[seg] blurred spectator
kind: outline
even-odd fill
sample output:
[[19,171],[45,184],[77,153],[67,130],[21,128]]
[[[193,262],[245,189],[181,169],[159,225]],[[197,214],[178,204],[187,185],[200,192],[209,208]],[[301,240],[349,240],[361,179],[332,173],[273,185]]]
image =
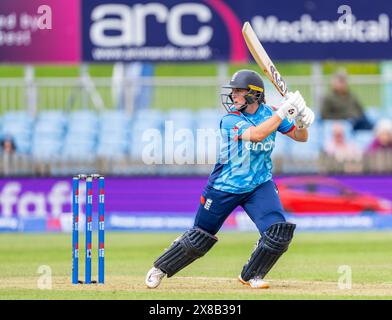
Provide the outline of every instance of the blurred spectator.
[[16,147],[14,141],[11,136],[7,136],[2,139],[1,138],[0,145],[1,146],[0,153],[1,157],[0,161],[3,173],[4,175],[8,175],[11,174],[14,160],[14,155],[16,151]]
[[365,114],[362,106],[354,95],[350,92],[348,84],[347,75],[344,70],[340,70],[332,77],[331,88],[332,90],[325,96],[321,104],[321,118],[324,120],[329,119],[338,120],[349,120],[352,122],[354,130],[369,130],[373,128],[373,126],[367,118]]
[[330,140],[326,142],[325,149],[326,154],[339,162],[350,161],[360,161],[362,157],[362,153],[360,149],[356,144],[351,141],[347,141],[345,135],[344,127],[341,124],[337,123],[332,126],[332,136]]
[[368,153],[373,153],[381,151],[391,151],[392,153],[392,121],[388,119],[383,119],[378,122],[376,126],[374,131],[375,133],[375,137],[368,149]]
[[2,139],[0,144],[1,146],[1,153],[4,154],[12,154],[16,151],[16,147],[13,138],[9,136],[7,136]]

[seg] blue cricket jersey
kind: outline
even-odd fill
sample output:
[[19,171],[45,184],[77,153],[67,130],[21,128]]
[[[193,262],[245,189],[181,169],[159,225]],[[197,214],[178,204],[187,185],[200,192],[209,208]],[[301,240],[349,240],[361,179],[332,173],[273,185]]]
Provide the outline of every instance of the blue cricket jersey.
[[[220,123],[220,152],[219,157],[214,169],[209,178],[208,185],[218,190],[231,193],[239,194],[253,191],[258,186],[272,178],[272,163],[271,156],[275,143],[276,131],[271,134],[262,141],[258,142],[245,141],[237,138],[247,129],[252,126],[256,126],[270,118],[273,114],[272,108],[265,104],[261,104],[254,114],[249,114],[245,112],[232,112],[224,116]],[[289,133],[294,127],[294,122],[284,119],[277,130],[282,133]]]

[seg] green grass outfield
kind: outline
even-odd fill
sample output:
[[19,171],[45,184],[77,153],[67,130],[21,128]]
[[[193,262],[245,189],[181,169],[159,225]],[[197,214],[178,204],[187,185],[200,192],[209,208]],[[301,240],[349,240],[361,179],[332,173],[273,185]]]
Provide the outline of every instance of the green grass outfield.
[[[198,260],[170,279],[165,279],[157,289],[147,289],[144,284],[144,277],[152,262],[178,234],[170,233],[106,233],[106,285],[76,286],[71,284],[71,234],[0,234],[0,299],[180,299],[184,300],[201,299],[392,299],[392,279],[391,275],[392,257],[391,250],[392,232],[370,233],[298,233],[293,241],[289,250],[282,258],[268,276],[272,288],[265,290],[251,289],[240,284],[236,278],[249,256],[258,237],[256,233],[218,233],[219,241],[206,256]],[[352,289],[338,289],[338,268],[342,265],[349,265],[352,271]],[[37,284],[41,275],[38,271],[41,265],[49,266],[52,271],[52,290],[39,290]],[[81,279],[83,275],[83,258],[80,265]],[[96,275],[96,261],[94,261],[93,274]],[[83,244],[84,236],[79,240]],[[81,256],[85,253],[81,247]]]

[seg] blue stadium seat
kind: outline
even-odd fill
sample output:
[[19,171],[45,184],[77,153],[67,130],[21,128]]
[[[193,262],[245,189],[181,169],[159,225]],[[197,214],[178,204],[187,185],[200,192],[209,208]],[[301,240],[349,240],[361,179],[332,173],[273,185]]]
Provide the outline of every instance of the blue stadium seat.
[[217,109],[207,109],[199,110],[201,111],[195,113],[195,129],[207,128],[218,129],[219,129],[219,127],[220,121],[224,114],[224,113],[219,111],[219,109],[215,108]]
[[37,119],[37,121],[44,121],[48,123],[51,122],[53,122],[64,125],[67,123],[68,119],[68,115],[66,115],[63,111],[55,110],[52,110],[48,111],[42,111],[38,114]]
[[31,139],[30,137],[26,137],[20,136],[16,135],[18,136],[14,136],[15,145],[16,147],[16,151],[19,153],[23,153],[27,154],[31,152]]
[[74,111],[69,116],[68,126],[64,141],[62,153],[64,158],[67,158],[75,160],[84,160],[88,161],[94,159],[96,155],[97,141],[97,136],[99,128],[99,122],[97,113],[89,110],[83,110],[81,111]]
[[121,111],[104,111],[99,114],[99,118],[100,126],[101,130],[107,131],[111,131],[122,130],[128,127],[130,124],[131,119],[130,116],[125,113]]
[[162,118],[158,120],[154,120],[149,122],[148,121],[144,122],[134,122],[129,132],[129,137],[130,149],[134,144],[143,143],[147,143],[142,141],[144,136],[149,139],[150,136],[153,135],[158,134],[162,136],[160,137],[164,137],[163,124]]
[[136,161],[140,161],[142,160],[142,156],[143,150],[147,144],[139,142],[134,142],[136,143],[130,144],[129,148],[129,152],[131,159]]
[[176,157],[175,163],[181,164],[185,159],[185,158],[194,161],[195,154],[196,148],[196,137],[194,124],[195,124],[194,118],[194,114],[191,110],[187,109],[173,109],[166,112],[165,123],[165,130],[173,129],[173,141],[169,141],[166,139],[164,139],[163,150],[165,150],[165,145],[168,144],[173,146],[173,157]]
[[117,143],[128,142],[129,140],[129,134],[128,130],[124,130],[122,131],[115,131],[111,133],[107,133],[103,131],[100,131],[98,137],[98,143]]
[[272,159],[286,157],[291,155],[291,149],[290,151],[288,147],[289,143],[289,138],[280,133],[277,133],[276,136],[275,140],[275,144],[274,149],[272,153]]
[[153,128],[160,130],[162,130],[163,124],[163,114],[159,110],[151,109],[145,109],[147,110],[138,111],[134,116],[130,130],[130,136],[131,140],[136,140],[141,139],[143,132],[148,129]]
[[200,120],[204,120],[208,121],[210,120],[215,121],[215,120],[219,122],[222,117],[228,113],[222,108],[209,108],[207,109],[202,109],[198,111],[195,113],[195,117]]
[[62,141],[56,140],[44,139],[40,139],[42,140],[34,140],[32,146],[32,155],[35,159],[42,160],[46,160],[48,161],[60,159],[62,156]]
[[[195,144],[195,162],[197,162],[200,164],[214,164],[218,160],[220,148],[220,137],[219,132],[220,131],[208,128],[206,131],[201,132],[200,131],[196,137]],[[198,162],[200,161],[203,163]]]
[[53,122],[40,121],[35,124],[33,131],[33,136],[38,136],[43,138],[46,136],[50,136],[59,139],[61,139],[64,133],[64,126],[60,124]]
[[375,123],[380,119],[383,117],[382,111],[379,107],[375,107],[372,106],[368,107],[367,107],[365,111],[365,115],[366,115],[370,122]]
[[167,112],[165,120],[167,121],[171,121],[173,124],[174,130],[183,129],[188,129],[193,130],[194,128],[194,114],[191,110],[187,109],[172,109]]
[[25,111],[12,111],[5,113],[5,115],[3,117],[3,121],[6,122],[11,122],[15,121],[19,122],[20,121],[27,122],[31,125],[33,121],[34,120],[32,115],[29,112]]
[[11,136],[14,141],[16,146],[17,152],[25,153],[29,153],[31,149],[31,137],[32,125],[34,120],[32,116],[27,112],[21,111],[7,112],[2,118],[2,125],[1,132],[3,136]]
[[99,117],[100,126],[99,127],[99,135],[114,135],[117,137],[122,135],[126,136],[129,132],[131,125],[131,120],[129,116],[122,112],[112,111],[102,112]]
[[59,111],[44,111],[39,114],[36,121],[33,131],[33,144],[37,144],[40,140],[44,143],[49,144],[54,140],[60,143],[63,140],[65,129],[67,122],[67,117],[63,112]]
[[139,110],[135,112],[134,116],[134,120],[135,122],[139,122],[152,121],[152,122],[157,121],[162,121],[163,116],[161,111],[156,109],[142,109],[144,110]]
[[[312,126],[308,129],[309,133],[308,142],[298,142],[283,134],[277,133],[274,150],[272,154],[272,159],[284,159],[283,168],[284,171],[289,173],[294,172],[318,172],[318,161],[322,147],[322,139],[321,141],[322,131],[319,122],[314,122]],[[291,159],[294,161],[287,161],[287,159]]]
[[29,134],[31,133],[31,129],[33,122],[33,118],[29,114],[24,112],[16,113],[12,112],[14,113],[8,113],[3,116],[2,126],[2,130],[4,134],[16,135],[17,134]]
[[359,147],[360,147],[362,151],[366,151],[372,142],[374,138],[374,134],[373,131],[369,130],[358,130],[355,132],[354,139],[354,140]]
[[323,145],[323,127],[321,123],[315,121],[310,128],[308,128],[309,137],[307,143],[307,144],[312,146],[318,152],[322,151]]
[[95,159],[96,155],[96,151],[95,146],[94,144],[88,141],[78,141],[80,142],[72,143],[65,143],[62,153],[62,154],[65,159],[80,160],[91,160]]
[[130,129],[131,132],[139,132],[143,131],[147,129],[153,129],[162,130],[164,124],[162,119],[158,119],[160,120],[156,120],[139,122],[134,121]]
[[121,157],[127,153],[127,148],[129,143],[131,126],[131,120],[130,116],[121,111],[105,111],[100,113],[99,117],[100,123],[100,129],[98,133],[97,140],[97,156],[105,158],[110,158]]
[[85,110],[83,111],[77,111],[73,112],[69,115],[68,128],[68,134],[75,134],[83,136],[93,136],[97,134],[99,124],[98,117],[96,113],[92,111]]
[[69,114],[69,121],[72,122],[79,123],[96,124],[97,120],[98,122],[98,117],[97,112],[90,110],[77,110],[79,111],[74,111]]
[[116,142],[114,143],[100,143],[97,149],[97,156],[104,158],[119,158],[127,154],[127,143],[120,143]]
[[64,145],[66,146],[79,145],[83,145],[88,147],[89,148],[94,148],[96,144],[96,138],[95,136],[83,135],[81,136],[77,134],[68,133],[65,138],[64,141]]

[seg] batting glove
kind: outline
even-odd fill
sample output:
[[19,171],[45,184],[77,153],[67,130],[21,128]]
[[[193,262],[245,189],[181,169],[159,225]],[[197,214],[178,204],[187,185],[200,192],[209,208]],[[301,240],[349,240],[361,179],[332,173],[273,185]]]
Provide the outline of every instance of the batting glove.
[[301,114],[296,118],[296,127],[300,128],[301,129],[310,127],[314,121],[315,117],[314,113],[310,108],[306,107],[305,108]]
[[302,113],[306,107],[306,104],[302,96],[299,91],[294,92],[296,93],[290,92],[286,95],[286,98],[280,107],[276,112],[276,113],[282,120],[286,119],[291,120],[295,119],[298,115],[302,114]]

